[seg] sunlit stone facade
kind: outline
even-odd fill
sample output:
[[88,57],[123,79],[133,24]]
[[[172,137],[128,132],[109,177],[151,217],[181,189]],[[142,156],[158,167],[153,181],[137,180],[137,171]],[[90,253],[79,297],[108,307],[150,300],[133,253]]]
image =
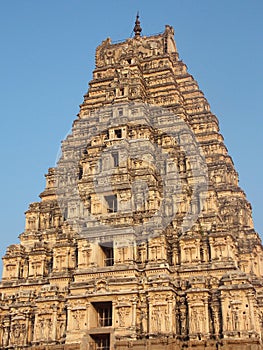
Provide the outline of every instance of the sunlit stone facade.
[[[212,349],[226,349],[255,350],[262,349],[263,299],[263,250],[260,239],[253,227],[251,207],[238,183],[238,176],[219,130],[218,121],[194,78],[188,73],[186,65],[179,59],[172,27],[166,26],[163,34],[146,37],[140,36],[140,26],[137,18],[134,38],[115,44],[108,38],[96,49],[96,65],[90,86],[74,125],[89,117],[93,128],[97,109],[103,108],[103,119],[111,118],[109,111],[119,112],[119,127],[109,125],[108,129],[90,139],[79,161],[78,188],[83,204],[98,220],[107,224],[99,239],[90,239],[75,230],[68,220],[79,216],[79,208],[72,202],[62,209],[57,200],[56,170],[51,168],[46,176],[46,188],[40,195],[41,201],[30,205],[26,215],[25,231],[19,236],[20,243],[7,248],[3,261],[3,273],[0,288],[0,349],[27,349],[147,350]],[[199,203],[191,203],[193,182],[191,165],[188,158],[167,134],[141,124],[132,125],[124,120],[127,113],[135,118],[142,116],[147,106],[158,106],[177,115],[191,128],[205,155],[209,178],[205,203],[198,218],[187,231],[182,231],[183,218],[188,210],[198,210]],[[147,161],[132,159],[123,164],[122,160],[124,148],[118,146],[122,141],[135,139],[152,140],[171,153],[182,187],[176,210],[163,195],[162,184],[157,170],[150,167]],[[144,223],[157,212],[161,201],[166,201],[168,210],[177,211],[174,219],[163,229],[152,223],[153,235],[124,246],[115,241],[115,234],[130,235],[130,229]],[[93,188],[93,177],[105,184],[108,175],[101,170],[108,168],[115,193],[102,194],[103,200]],[[147,199],[143,186],[132,192],[128,184],[134,181],[139,185],[148,183]],[[78,138],[68,138],[67,145],[73,149],[78,146]],[[86,230],[91,236],[96,233],[96,225],[86,223]],[[115,152],[101,154],[108,146],[115,147]],[[168,116],[164,114],[162,125],[169,125]],[[76,128],[77,137],[81,138],[81,128]],[[65,150],[63,162],[68,159]],[[140,146],[136,152],[140,155]]]

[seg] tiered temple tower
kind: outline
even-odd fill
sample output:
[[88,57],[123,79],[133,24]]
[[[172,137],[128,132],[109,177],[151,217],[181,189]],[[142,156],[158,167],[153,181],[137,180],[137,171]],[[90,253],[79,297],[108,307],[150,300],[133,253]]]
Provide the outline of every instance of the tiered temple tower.
[[[142,38],[140,23],[137,16],[134,38],[115,44],[108,38],[96,49],[96,67],[77,119],[73,123],[72,132],[63,143],[61,157],[56,168],[49,169],[46,179],[46,188],[40,195],[41,201],[30,205],[26,215],[25,231],[19,236],[21,243],[9,246],[3,260],[3,273],[0,289],[0,349],[141,350],[177,350],[187,347],[191,349],[258,350],[263,348],[263,249],[260,238],[254,229],[251,214],[251,207],[238,183],[238,176],[220,133],[217,119],[195,80],[187,71],[186,65],[179,59],[172,27],[167,25],[163,34]],[[187,146],[195,144],[202,150],[196,154]],[[183,144],[177,140],[186,135],[187,141]]]

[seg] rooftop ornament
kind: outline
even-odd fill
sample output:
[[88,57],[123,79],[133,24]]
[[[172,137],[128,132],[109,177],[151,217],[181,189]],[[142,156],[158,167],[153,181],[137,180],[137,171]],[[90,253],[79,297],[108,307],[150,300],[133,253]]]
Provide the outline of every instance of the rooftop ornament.
[[135,38],[136,38],[140,36],[141,36],[142,29],[140,25],[139,17],[139,13],[138,11],[136,18],[135,25],[133,30],[135,34]]

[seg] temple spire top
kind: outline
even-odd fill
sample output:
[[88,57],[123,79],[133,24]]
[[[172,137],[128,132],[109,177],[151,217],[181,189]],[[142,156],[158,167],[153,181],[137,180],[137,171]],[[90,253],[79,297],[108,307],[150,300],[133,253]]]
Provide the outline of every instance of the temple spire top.
[[135,25],[133,30],[135,34],[135,38],[140,36],[142,31],[142,29],[140,25],[139,16],[139,12],[137,12],[136,18]]

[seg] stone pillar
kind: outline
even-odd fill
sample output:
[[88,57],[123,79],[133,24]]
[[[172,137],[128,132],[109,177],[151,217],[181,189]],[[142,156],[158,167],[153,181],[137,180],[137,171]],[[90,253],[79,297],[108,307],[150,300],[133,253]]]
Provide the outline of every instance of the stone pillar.
[[179,258],[179,252],[177,247],[177,243],[175,242],[173,242],[172,247],[173,256],[172,261],[174,265],[176,265],[180,263]]
[[206,335],[210,334],[209,333],[209,320],[208,303],[208,296],[205,296],[204,305],[204,314],[205,312],[204,316],[205,320],[204,321],[204,325],[205,329],[203,330]]
[[68,253],[70,253],[70,249],[68,247],[66,250],[66,264],[65,265],[67,266],[65,266],[68,270],[69,266],[69,258],[70,254]]
[[57,326],[56,328],[57,320],[57,308],[58,310],[57,306],[54,306],[53,308],[52,319],[52,323],[53,327],[51,335],[51,339],[55,341],[56,339],[57,341]]
[[168,300],[167,313],[166,318],[167,316],[167,320],[166,320],[168,324],[166,326],[166,332],[171,333],[172,333],[172,330],[174,326],[175,328],[174,322],[174,318],[172,316],[173,312],[172,314],[172,297],[169,297]]
[[39,318],[38,314],[35,314],[35,320],[34,324],[33,328],[34,326],[33,337],[33,341],[37,341],[38,339],[38,318]]
[[137,303],[135,299],[133,299],[132,302],[132,328],[135,329],[136,329],[136,309]]
[[88,302],[86,304],[86,311],[85,320],[87,320],[83,323],[86,323],[86,328],[89,329],[90,329],[90,312],[91,312],[90,308],[91,304],[92,303]]
[[249,308],[247,309],[251,312],[249,314],[250,320],[250,324],[249,329],[251,330],[255,330],[255,328],[257,328],[255,324],[255,319],[254,302],[254,295],[251,293],[250,293],[247,295]]
[[23,341],[24,344],[22,345],[26,346],[30,341],[30,325],[29,320],[30,316],[28,312],[26,313],[25,328],[25,335]]
[[147,323],[148,323],[147,326],[147,333],[149,334],[154,333],[153,326],[153,307],[152,302],[149,298],[148,301],[148,309],[149,311]]
[[72,312],[72,308],[73,307],[69,306],[67,308],[67,319],[68,319],[66,332],[71,331],[72,329],[73,321]]
[[112,326],[115,327],[116,323],[116,322],[117,314],[116,316],[117,310],[116,305],[117,305],[116,301],[112,301]]
[[227,242],[226,246],[227,252],[227,257],[228,259],[232,258],[230,250],[230,241],[228,236],[227,238]]

